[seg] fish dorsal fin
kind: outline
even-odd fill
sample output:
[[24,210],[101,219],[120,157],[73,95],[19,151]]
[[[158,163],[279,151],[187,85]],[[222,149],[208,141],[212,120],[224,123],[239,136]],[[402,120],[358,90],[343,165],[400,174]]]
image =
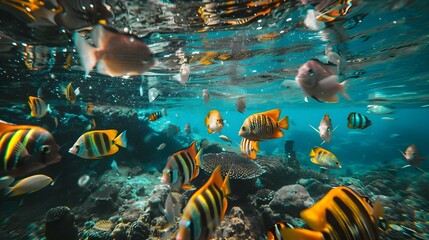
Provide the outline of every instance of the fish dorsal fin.
[[326,114],[325,113],[324,118],[327,122],[331,123],[331,120],[328,114]]
[[108,39],[112,37],[114,33],[112,33],[105,29],[105,27],[101,25],[98,25],[94,27],[94,28],[91,32],[91,38],[97,48],[102,49],[106,48],[105,47],[105,42],[108,42]]
[[275,109],[261,113],[263,115],[269,116],[270,117],[276,121],[278,121],[280,114],[280,109]]
[[212,175],[208,181],[209,184],[212,183],[218,187],[220,189],[222,189],[223,183],[222,177],[221,174],[221,169],[220,165],[213,171]]

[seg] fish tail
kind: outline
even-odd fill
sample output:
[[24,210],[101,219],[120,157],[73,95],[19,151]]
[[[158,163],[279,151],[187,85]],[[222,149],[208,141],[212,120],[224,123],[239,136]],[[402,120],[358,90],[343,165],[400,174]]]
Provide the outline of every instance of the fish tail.
[[127,130],[124,131],[113,140],[116,145],[126,148],[127,146],[127,141],[126,134]]
[[201,166],[202,158],[202,150],[204,149],[200,148],[195,158],[196,164],[197,167]]
[[316,240],[323,240],[325,239],[322,233],[323,232],[308,230],[309,229],[293,228],[285,228],[287,229],[282,229],[281,232],[282,239],[297,239]]
[[229,182],[229,177],[230,173],[228,172],[227,176],[226,176],[222,185],[222,189],[225,195],[229,195],[231,192],[231,190]]
[[8,195],[11,194],[13,191],[13,187],[7,187],[3,190],[3,194],[5,197],[8,196],[10,197],[14,195]]
[[74,35],[74,41],[77,51],[79,54],[80,60],[85,70],[85,76],[88,76],[89,73],[93,68],[96,64],[98,59],[97,58],[95,52],[96,54],[96,48],[92,47],[79,33],[75,32]]
[[279,127],[284,129],[287,130],[289,126],[288,117],[289,116],[286,116],[278,122]]
[[341,83],[340,84],[340,90],[339,90],[340,92],[344,97],[345,98],[349,100],[351,100],[350,96],[345,92],[345,87],[349,80],[348,79],[346,80]]

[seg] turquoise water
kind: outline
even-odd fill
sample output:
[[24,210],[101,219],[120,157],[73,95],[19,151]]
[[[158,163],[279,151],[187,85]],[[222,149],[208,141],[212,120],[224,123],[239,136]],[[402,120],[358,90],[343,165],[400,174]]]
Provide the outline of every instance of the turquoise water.
[[[104,19],[94,11],[86,10],[66,22],[72,25],[40,19],[36,22],[17,8],[23,1],[1,0],[0,8],[0,120],[16,124],[42,126],[52,133],[61,148],[62,161],[16,178],[16,180],[37,173],[47,174],[57,180],[53,186],[25,196],[12,198],[0,197],[2,222],[1,232],[11,239],[39,239],[43,238],[44,214],[52,207],[65,205],[81,213],[85,200],[95,188],[81,195],[76,182],[80,176],[87,173],[102,184],[101,178],[111,182],[111,162],[115,159],[120,169],[139,169],[155,174],[147,189],[148,193],[156,186],[168,157],[196,140],[206,139],[219,150],[239,152],[240,137],[238,132],[243,122],[249,115],[277,108],[281,110],[281,117],[288,116],[291,124],[282,138],[261,141],[258,156],[285,156],[285,140],[293,140],[296,155],[302,167],[319,172],[319,167],[311,162],[308,153],[312,147],[319,146],[322,140],[309,124],[317,127],[324,114],[329,114],[335,129],[331,142],[321,145],[337,155],[343,169],[327,170],[333,178],[352,177],[364,179],[367,173],[371,175],[378,171],[391,170],[408,186],[412,179],[420,179],[426,185],[427,175],[414,168],[400,169],[406,162],[401,153],[411,144],[416,144],[421,156],[428,159],[429,127],[429,73],[426,63],[429,55],[427,17],[429,6],[426,1],[354,1],[352,11],[318,31],[310,30],[304,23],[306,10],[314,7],[297,2],[278,1],[279,6],[271,6],[271,12],[245,23],[236,25],[220,24],[209,25],[201,19],[198,8],[205,5],[199,1],[106,1],[105,6],[110,6],[111,17],[107,17],[107,24],[121,32],[128,32],[136,35],[149,46],[157,62],[155,66],[141,75],[125,77],[110,77],[93,71],[86,78],[72,38],[74,32],[86,33],[97,22],[87,16]],[[309,97],[306,102],[304,92],[294,81],[300,66],[311,59],[327,62],[326,50],[338,53],[345,61],[340,82],[347,80],[345,90],[351,99],[347,100],[340,94],[338,103],[321,103]],[[96,129],[128,130],[128,147],[100,160],[87,160],[68,153],[69,149],[94,118],[97,123]],[[219,110],[226,122],[221,134],[233,140],[230,145],[219,138],[220,133],[209,134],[203,120],[208,112],[214,109]],[[37,96],[40,90],[53,111],[41,119],[32,118],[27,102],[29,96]],[[373,121],[371,126],[363,130],[347,128],[347,117],[350,112],[359,112]],[[183,55],[190,67],[190,80],[183,85],[173,77],[179,73]],[[71,82],[80,91],[75,106],[68,103],[63,89]],[[79,232],[83,232],[85,222],[107,219],[116,214],[98,215],[94,213],[88,217],[77,216]],[[420,202],[414,205],[408,202],[408,194],[401,199],[417,211],[429,211],[428,197],[421,193]],[[414,229],[426,240],[427,228],[394,220],[395,224]],[[389,114],[368,113],[368,105],[386,106],[394,111]],[[221,22],[251,16],[245,11],[239,11],[235,14],[220,15]],[[147,121],[146,114],[167,109],[168,115],[153,122]],[[245,97],[247,107],[244,113],[237,112],[235,105],[238,97]],[[72,1],[72,10],[99,1]],[[155,101],[149,101],[149,90],[152,86],[161,93]],[[177,134],[167,134],[166,129],[171,123],[179,128]],[[95,117],[89,115],[85,109],[89,102],[94,105]],[[202,89],[207,89],[210,95],[209,103],[204,103]],[[418,167],[429,172],[429,163],[426,159]],[[192,134],[186,134],[183,129],[189,122]],[[395,239],[396,234],[382,235],[382,239]],[[168,143],[162,152],[155,149],[162,143]],[[402,184],[398,180],[384,179],[392,184]],[[127,178],[122,174],[122,187]],[[242,6],[251,1],[239,1]],[[378,191],[376,195],[390,195]],[[15,220],[19,230],[13,228]]]

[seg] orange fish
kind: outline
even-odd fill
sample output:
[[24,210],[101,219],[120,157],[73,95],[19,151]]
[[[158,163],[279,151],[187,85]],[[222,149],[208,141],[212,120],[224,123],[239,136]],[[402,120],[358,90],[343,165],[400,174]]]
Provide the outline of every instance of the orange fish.
[[46,113],[51,111],[49,105],[46,104],[45,101],[40,98],[31,96],[29,96],[29,100],[28,103],[31,109],[31,116],[39,119],[40,118],[44,117],[46,114]]
[[224,217],[227,209],[228,201],[226,197],[230,192],[229,181],[229,173],[223,181],[221,174],[220,167],[219,165],[214,171],[208,181],[198,190],[194,193],[183,210],[183,215],[179,222],[179,229],[175,240],[205,239],[209,239],[216,229],[220,224]]
[[282,137],[283,133],[279,128],[288,129],[288,118],[287,116],[279,120],[280,113],[280,109],[274,109],[269,111],[253,114],[246,118],[240,130],[238,135],[251,140],[260,140],[278,138]]
[[209,112],[205,119],[205,124],[208,128],[208,133],[214,133],[219,132],[223,129],[224,125],[224,121],[219,111],[217,110],[213,110]]

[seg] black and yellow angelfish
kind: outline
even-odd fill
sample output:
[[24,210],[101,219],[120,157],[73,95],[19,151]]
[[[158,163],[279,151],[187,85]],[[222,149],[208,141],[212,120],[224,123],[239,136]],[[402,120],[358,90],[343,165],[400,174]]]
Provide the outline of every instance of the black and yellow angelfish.
[[201,147],[197,154],[196,149],[196,145],[197,141],[194,141],[190,146],[177,152],[176,152],[169,157],[166,165],[163,171],[163,175],[160,182],[169,184],[173,189],[177,189],[181,188],[185,189],[189,189],[194,188],[188,184],[198,176],[201,163],[200,156],[201,158],[202,149]]
[[49,105],[46,104],[44,100],[38,97],[30,96],[29,95],[29,99],[28,103],[30,107],[31,111],[30,115],[35,118],[39,118],[37,119],[44,117],[47,113],[51,111]]
[[175,240],[206,240],[210,238],[223,219],[226,211],[228,202],[226,196],[230,193],[229,182],[229,173],[223,181],[220,170],[220,165],[214,171],[205,185],[195,192],[185,207],[183,213],[182,217],[179,222],[179,229]]
[[80,136],[73,146],[69,149],[69,153],[71,153],[83,158],[88,159],[98,159],[102,157],[114,154],[119,150],[119,146],[126,148],[127,146],[126,130],[117,136],[118,131],[113,129],[109,130],[99,130],[87,132]]
[[36,126],[20,125],[16,125],[0,121],[0,174],[5,173],[12,176],[16,176],[23,175],[42,168],[46,166],[60,161],[61,157],[59,154],[59,147],[54,138],[46,129]]
[[368,117],[365,116],[359,113],[353,112],[351,112],[348,117],[347,120],[348,120],[348,124],[347,127],[353,129],[364,129],[368,127],[372,124]]
[[[379,230],[387,230],[387,225],[382,216],[384,211],[379,201],[372,205],[370,200],[366,197],[361,196],[350,188],[342,186],[330,190],[322,199],[311,207],[301,212],[301,216],[312,230],[299,228],[294,228],[280,227],[276,236],[281,238],[267,238],[270,239],[281,239],[318,240],[375,240],[380,239]],[[271,229],[271,233],[267,233],[268,236],[273,236]]]

